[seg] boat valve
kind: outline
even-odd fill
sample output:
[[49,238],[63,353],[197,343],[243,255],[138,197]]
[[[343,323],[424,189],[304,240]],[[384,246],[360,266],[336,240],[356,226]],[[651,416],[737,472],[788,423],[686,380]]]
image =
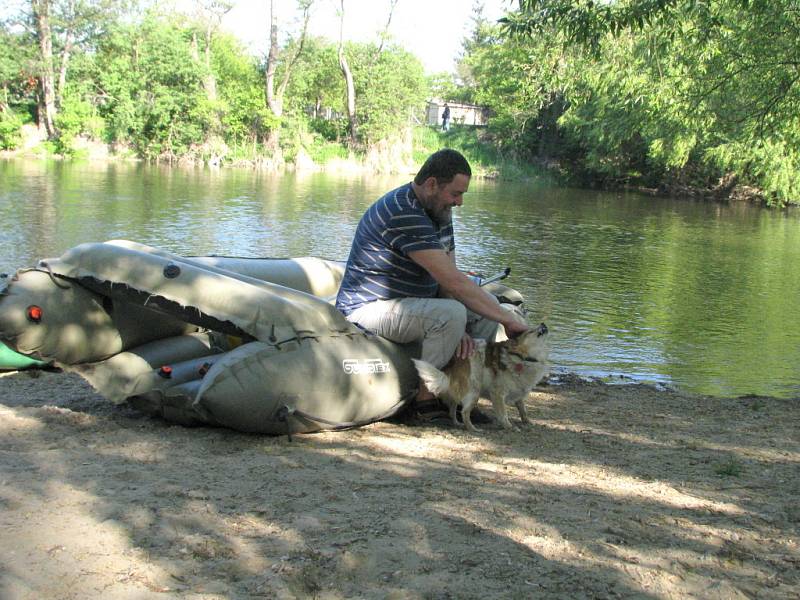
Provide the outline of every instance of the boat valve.
[[164,267],[163,272],[164,277],[168,279],[172,279],[176,278],[181,274],[181,270],[179,266],[173,263],[170,263]]
[[167,379],[171,378],[172,374],[172,367],[167,365],[165,365],[160,367],[158,371],[158,375],[163,378]]
[[209,362],[205,362],[199,367],[198,372],[201,378],[206,374],[212,365],[213,364]]
[[43,311],[41,307],[34,305],[32,305],[27,308],[27,317],[29,321],[36,323],[40,323],[42,319],[43,315]]

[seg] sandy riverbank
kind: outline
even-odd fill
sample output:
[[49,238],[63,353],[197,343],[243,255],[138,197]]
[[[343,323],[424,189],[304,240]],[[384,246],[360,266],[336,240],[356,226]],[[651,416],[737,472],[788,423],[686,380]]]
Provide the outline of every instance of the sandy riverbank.
[[478,436],[439,422],[413,424],[378,423],[358,430],[284,438],[247,435],[227,430],[181,428],[105,402],[76,376],[46,372],[35,378],[26,372],[0,376],[0,597],[5,599],[176,598],[797,598],[800,588],[800,401],[767,398],[711,399],[638,385],[610,386],[567,377],[562,384],[540,387],[528,400],[535,427],[518,433],[489,428]]

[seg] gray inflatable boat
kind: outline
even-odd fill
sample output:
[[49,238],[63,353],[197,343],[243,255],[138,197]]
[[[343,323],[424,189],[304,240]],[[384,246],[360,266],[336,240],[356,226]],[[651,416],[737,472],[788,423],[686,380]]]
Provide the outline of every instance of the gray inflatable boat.
[[[22,269],[0,283],[0,341],[18,353],[81,374],[105,397],[116,403],[129,402],[140,409],[180,424],[222,426],[246,432],[288,434],[354,427],[390,417],[414,397],[418,380],[411,358],[419,357],[417,345],[400,345],[365,332],[350,323],[332,306],[344,269],[343,263],[316,258],[268,259],[181,256],[125,240],[78,245],[57,259],[42,260],[35,268]],[[496,282],[487,288],[504,302],[522,304],[520,294]]]

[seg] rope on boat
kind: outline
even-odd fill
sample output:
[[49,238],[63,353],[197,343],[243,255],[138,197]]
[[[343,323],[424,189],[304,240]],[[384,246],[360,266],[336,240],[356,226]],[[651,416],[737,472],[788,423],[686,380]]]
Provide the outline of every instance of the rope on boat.
[[288,441],[292,441],[292,435],[290,420],[291,417],[300,418],[330,426],[333,429],[345,429],[359,427],[374,422],[382,420],[396,413],[407,401],[401,400],[394,405],[382,414],[369,420],[346,422],[338,422],[315,416],[295,408],[284,405],[276,412],[275,416],[278,421],[286,424],[286,433]]

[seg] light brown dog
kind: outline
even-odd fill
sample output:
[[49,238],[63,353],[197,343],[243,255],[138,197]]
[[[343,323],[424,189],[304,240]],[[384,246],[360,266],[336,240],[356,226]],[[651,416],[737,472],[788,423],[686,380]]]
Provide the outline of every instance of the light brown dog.
[[476,351],[467,359],[455,358],[441,371],[429,363],[413,359],[419,375],[429,391],[449,405],[451,420],[458,426],[457,407],[461,406],[464,426],[471,431],[479,431],[470,421],[470,413],[483,393],[492,401],[496,421],[505,429],[514,429],[507,414],[506,403],[516,404],[522,423],[530,425],[524,402],[531,390],[549,371],[547,360],[549,352],[547,345],[548,329],[543,322],[537,327],[513,339],[497,343],[488,343],[483,340],[476,340]]

